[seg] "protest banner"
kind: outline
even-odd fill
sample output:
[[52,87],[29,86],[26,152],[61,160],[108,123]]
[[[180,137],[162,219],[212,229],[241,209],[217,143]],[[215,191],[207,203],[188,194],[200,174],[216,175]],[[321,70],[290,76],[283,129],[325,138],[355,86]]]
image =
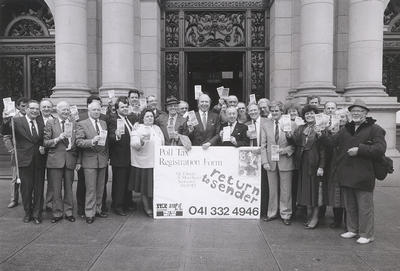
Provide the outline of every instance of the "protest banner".
[[155,219],[178,218],[221,218],[256,219],[260,218],[261,180],[261,163],[258,148],[254,147],[243,147],[239,148],[229,147],[211,147],[205,150],[197,146],[188,151],[184,147],[176,146],[157,146],[155,150],[153,211]]

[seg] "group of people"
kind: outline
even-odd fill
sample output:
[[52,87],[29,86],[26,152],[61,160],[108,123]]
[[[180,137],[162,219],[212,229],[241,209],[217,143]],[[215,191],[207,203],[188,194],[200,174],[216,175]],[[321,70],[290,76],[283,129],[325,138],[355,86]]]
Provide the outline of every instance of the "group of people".
[[[296,211],[307,210],[304,223],[306,229],[315,229],[328,206],[333,207],[334,221],[330,227],[341,227],[344,219],[346,232],[341,235],[344,239],[358,236],[357,242],[363,244],[373,241],[374,233],[373,193],[375,182],[373,160],[383,155],[386,149],[385,132],[373,119],[367,116],[369,108],[363,101],[357,100],[349,108],[339,109],[334,101],[320,105],[320,97],[310,96],[303,108],[298,104],[289,102],[285,104],[263,98],[246,105],[233,95],[221,98],[213,108],[211,98],[205,93],[198,97],[198,110],[191,116],[188,103],[171,96],[165,100],[165,112],[157,108],[158,102],[154,95],[147,96],[145,107],[140,101],[140,92],[132,89],[126,97],[114,97],[108,103],[106,114],[102,114],[102,100],[96,96],[87,97],[87,110],[78,114],[71,113],[71,105],[65,101],[58,102],[55,107],[57,114],[53,114],[53,103],[48,99],[38,101],[21,98],[16,103],[18,110],[17,115],[3,120],[2,133],[5,144],[12,156],[13,178],[10,209],[18,204],[18,189],[20,185],[23,205],[25,211],[24,222],[41,223],[43,207],[52,212],[51,222],[55,223],[64,218],[74,223],[72,185],[74,178],[74,171],[78,171],[77,197],[77,213],[90,224],[97,218],[108,217],[107,196],[108,164],[112,169],[111,209],[118,215],[126,216],[128,212],[137,209],[131,192],[140,193],[145,213],[152,218],[154,151],[156,145],[200,146],[204,149],[214,146],[252,146],[260,148],[263,171],[261,183],[261,212],[265,222],[280,218],[285,225],[290,225]],[[48,182],[46,196],[44,197],[44,182],[46,173]],[[283,119],[290,115],[289,127]],[[326,121],[321,124],[321,112]],[[334,125],[334,119],[341,120]]]

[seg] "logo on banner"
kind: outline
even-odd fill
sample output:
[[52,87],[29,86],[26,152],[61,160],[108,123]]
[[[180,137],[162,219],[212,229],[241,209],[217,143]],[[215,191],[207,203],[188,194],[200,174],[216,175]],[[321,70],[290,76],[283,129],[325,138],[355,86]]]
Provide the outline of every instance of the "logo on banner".
[[172,217],[179,216],[183,216],[183,214],[182,203],[157,203],[156,206],[156,212],[157,216]]

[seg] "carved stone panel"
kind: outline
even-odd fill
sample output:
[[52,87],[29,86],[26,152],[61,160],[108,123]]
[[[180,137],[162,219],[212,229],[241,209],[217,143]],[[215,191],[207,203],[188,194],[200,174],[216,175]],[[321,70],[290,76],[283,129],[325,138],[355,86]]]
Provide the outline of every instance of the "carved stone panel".
[[49,97],[52,93],[52,89],[55,85],[55,56],[41,56],[39,57],[30,57],[31,81],[30,79],[31,89],[31,97],[39,100],[45,97]]
[[252,94],[256,94],[256,98],[259,99],[263,97],[265,97],[265,53],[260,51],[254,51],[252,52],[251,53],[251,92]]
[[177,52],[166,52],[165,55],[165,97],[171,96],[172,95],[176,97],[179,97],[179,53]]
[[251,46],[254,47],[264,47],[265,43],[265,14],[264,10],[259,10],[257,11],[252,11],[251,14]]
[[165,19],[165,47],[178,47],[179,45],[179,16],[178,12],[166,12]]
[[167,9],[179,9],[183,8],[188,9],[215,8],[265,8],[269,0],[165,0],[162,5]]
[[185,12],[185,36],[184,44],[188,47],[245,47],[245,13],[240,11],[230,12],[226,11],[213,12],[215,11],[206,11],[202,12]]
[[391,96],[395,96],[400,98],[400,51],[398,52],[384,53],[383,58],[383,75],[382,77],[383,83],[386,87],[386,92]]

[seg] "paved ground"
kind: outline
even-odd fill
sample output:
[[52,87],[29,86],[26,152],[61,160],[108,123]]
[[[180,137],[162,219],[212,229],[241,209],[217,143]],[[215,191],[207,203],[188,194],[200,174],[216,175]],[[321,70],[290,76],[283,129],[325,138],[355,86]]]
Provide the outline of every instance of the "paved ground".
[[328,228],[331,218],[330,210],[320,227],[314,230],[304,230],[300,219],[290,226],[285,226],[279,221],[268,222],[245,220],[152,220],[139,211],[127,217],[120,217],[111,214],[109,218],[96,220],[91,226],[79,219],[74,223],[63,221],[57,224],[51,224],[47,216],[41,225],[27,224],[22,223],[23,211],[21,205],[13,209],[7,209],[9,184],[5,181],[0,179],[0,270],[103,270],[107,271],[128,270],[288,270],[400,270],[400,220],[399,216],[400,196],[400,187],[379,187],[375,193],[376,203],[376,241],[368,245],[357,245],[354,240],[344,240],[338,237],[342,230],[333,230]]

